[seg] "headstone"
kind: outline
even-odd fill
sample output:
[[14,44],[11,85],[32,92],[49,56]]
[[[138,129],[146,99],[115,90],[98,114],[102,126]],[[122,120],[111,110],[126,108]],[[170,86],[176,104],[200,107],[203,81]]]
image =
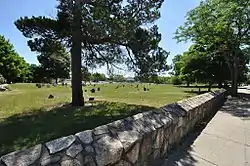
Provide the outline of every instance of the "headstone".
[[125,85],[122,86],[125,87]]
[[84,91],[87,92],[87,90]]
[[53,99],[54,97],[54,96],[50,94],[48,98],[49,99]]
[[147,91],[149,91],[149,88],[147,88]]
[[47,84],[47,88],[50,88],[51,85],[49,84]]
[[136,88],[140,87],[139,86],[139,84],[137,84]]
[[148,91],[147,90],[144,86],[143,90],[144,88],[144,91]]
[[41,88],[43,86],[41,84],[37,83],[36,86],[37,88]]
[[100,87],[98,87],[97,91],[100,91]]
[[69,84],[65,83],[65,87],[66,86]]
[[91,93],[95,93],[95,89],[93,89],[95,88],[91,89]]
[[2,92],[8,90],[4,87],[1,87],[0,85],[0,91]]
[[52,85],[55,87],[57,87],[57,84],[55,83]]
[[96,85],[97,84],[94,84],[94,88]]
[[90,97],[89,100],[90,101],[94,101],[95,98],[94,97]]

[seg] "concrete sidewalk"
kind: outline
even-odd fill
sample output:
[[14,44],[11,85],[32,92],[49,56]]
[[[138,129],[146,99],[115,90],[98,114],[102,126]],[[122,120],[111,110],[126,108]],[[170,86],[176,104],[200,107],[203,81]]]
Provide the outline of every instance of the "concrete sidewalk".
[[212,166],[216,165],[221,166],[250,166],[250,100],[236,99],[231,98],[227,100],[223,107],[219,110],[213,119],[212,119],[201,133],[194,133],[190,135],[180,147],[169,156],[167,158],[165,161],[164,166]]

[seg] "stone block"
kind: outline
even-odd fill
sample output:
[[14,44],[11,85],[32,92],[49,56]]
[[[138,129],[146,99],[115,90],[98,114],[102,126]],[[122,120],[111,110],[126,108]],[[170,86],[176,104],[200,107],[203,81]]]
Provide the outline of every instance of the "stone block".
[[107,125],[103,125],[101,126],[100,126],[94,129],[93,130],[94,135],[99,135],[106,134],[110,132]]
[[48,149],[49,149],[49,153],[52,154],[54,154],[58,152],[68,148],[76,139],[75,136],[71,135],[70,136],[64,137],[48,142],[45,144]]
[[62,166],[82,166],[81,162],[79,162],[79,161],[75,159],[70,159],[72,160],[65,160],[60,163],[61,165]]
[[92,131],[93,130],[88,130],[75,134],[81,141],[81,142],[85,144],[89,144],[93,142]]
[[156,130],[154,126],[151,122],[151,118],[150,116],[152,113],[152,111],[148,111],[150,112],[141,113],[133,116],[132,118],[134,119],[132,125],[132,127],[136,129],[136,131],[140,133],[141,134],[146,135],[144,134],[149,134],[154,131]]
[[151,135],[148,135],[146,138],[145,136],[141,144],[140,149],[140,154],[139,158],[140,162],[142,162],[146,161],[152,152],[153,146],[152,148],[153,141]]
[[92,146],[86,146],[85,148],[85,152],[90,153],[94,153],[94,150]]
[[160,108],[165,111],[167,111],[173,113],[178,117],[181,117],[186,115],[187,110],[184,108],[178,103],[174,103],[172,104],[166,105]]
[[156,149],[160,149],[164,140],[164,128],[161,128],[157,130],[157,134],[155,140],[153,142],[153,148]]
[[46,166],[58,163],[60,160],[60,156],[59,155],[55,155],[53,156],[49,156],[45,157],[42,159],[41,159],[40,163],[42,166]]
[[33,164],[40,157],[42,149],[42,145],[40,144],[33,147],[23,150],[10,153],[1,157],[1,159],[5,165],[10,166],[27,166]]
[[121,132],[117,132],[118,138],[119,140],[122,144],[125,150],[126,153],[128,149],[137,142],[142,139],[142,135],[139,132],[135,131],[119,131]]
[[131,149],[128,153],[127,151],[126,157],[130,162],[134,164],[138,159],[139,158],[140,148],[140,142],[137,142]]
[[91,156],[85,156],[84,163],[84,165],[89,166],[96,166],[96,164],[94,160]]
[[83,149],[82,145],[80,144],[73,144],[67,149],[66,154],[67,155],[73,158],[75,158]]
[[131,166],[131,164],[126,161],[122,160],[121,161],[114,165],[115,166]]
[[95,141],[93,145],[96,153],[96,159],[98,166],[100,165],[101,166],[111,164],[113,164],[120,160],[123,151],[123,147],[121,142],[117,139],[108,135],[104,135],[101,137],[96,142]]

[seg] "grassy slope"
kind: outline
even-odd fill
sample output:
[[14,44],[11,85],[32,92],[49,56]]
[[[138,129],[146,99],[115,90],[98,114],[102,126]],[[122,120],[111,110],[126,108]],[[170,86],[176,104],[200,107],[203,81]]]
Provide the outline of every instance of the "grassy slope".
[[[84,88],[88,90],[88,92],[84,94],[88,97],[94,96],[99,102],[94,103],[93,106],[87,107],[71,107],[68,105],[61,107],[58,106],[70,102],[71,96],[70,87],[36,88],[34,84],[14,84],[10,86],[13,91],[0,93],[0,155],[22,148],[27,147],[59,137],[64,136],[88,129],[117,120],[136,113],[149,110],[162,105],[176,101],[194,95],[191,93],[183,92],[190,89],[174,87],[170,85],[149,85],[144,84],[139,86],[139,91],[136,87],[137,84],[121,86],[116,90],[117,84],[96,85],[95,88],[100,87],[101,91],[94,94],[90,94],[89,90],[95,86],[91,85]],[[143,89],[144,85],[151,90],[148,92],[144,92]],[[55,99],[48,99],[49,94],[55,95]]]

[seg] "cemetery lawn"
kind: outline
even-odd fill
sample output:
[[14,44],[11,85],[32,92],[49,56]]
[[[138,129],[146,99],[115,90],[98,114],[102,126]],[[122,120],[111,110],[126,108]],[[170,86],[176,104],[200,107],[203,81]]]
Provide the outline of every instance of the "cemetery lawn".
[[[91,85],[84,87],[87,91],[85,94],[86,101],[89,97],[95,97],[96,101],[92,103],[92,106],[80,107],[73,107],[69,105],[71,98],[71,88],[62,86],[47,88],[48,87],[36,88],[34,84],[13,84],[9,86],[12,91],[4,92],[0,92],[0,156],[9,152],[32,146],[41,143],[63,136],[65,136],[101,125],[141,112],[151,110],[157,107],[196,95],[190,88],[181,88],[170,85],[158,85],[140,84],[138,90],[135,83],[133,84],[125,84],[123,88],[122,84],[117,88],[118,84],[113,84]],[[90,89],[100,87],[100,91],[96,91],[94,94],[90,93]],[[47,99],[51,93],[55,98],[51,99]],[[150,89],[146,93],[143,89],[145,87]]]

